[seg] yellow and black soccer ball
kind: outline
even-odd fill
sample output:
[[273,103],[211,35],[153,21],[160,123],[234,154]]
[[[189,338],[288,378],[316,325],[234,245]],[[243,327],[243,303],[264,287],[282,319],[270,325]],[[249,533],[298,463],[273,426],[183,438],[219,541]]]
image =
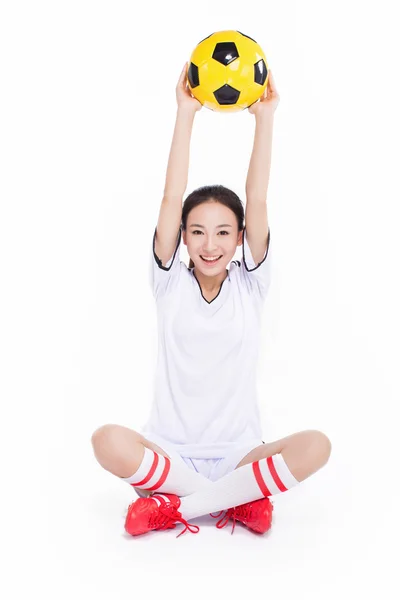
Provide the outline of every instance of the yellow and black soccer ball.
[[214,111],[229,112],[237,112],[247,108],[261,97],[267,85],[268,79],[268,67],[265,55],[259,44],[252,38],[238,31],[232,30],[215,32],[198,43],[191,55],[187,75],[189,89],[194,97],[204,106]]

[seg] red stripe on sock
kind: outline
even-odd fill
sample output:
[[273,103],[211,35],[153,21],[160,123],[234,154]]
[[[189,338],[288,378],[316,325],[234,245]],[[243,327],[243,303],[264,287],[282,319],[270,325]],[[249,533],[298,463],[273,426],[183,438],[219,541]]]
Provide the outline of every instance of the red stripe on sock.
[[287,489],[279,477],[272,459],[272,456],[271,456],[267,458],[267,463],[272,476],[277,486],[281,492],[287,491]]
[[156,469],[159,461],[158,454],[156,454],[153,450],[154,458],[153,463],[151,468],[147,476],[141,481],[137,483],[131,483],[132,486],[137,487],[141,486],[148,482],[150,480]]
[[254,475],[262,493],[263,493],[264,497],[270,496],[272,495],[265,483],[261,474],[260,465],[259,467],[259,462],[254,462],[252,464]]
[[157,489],[164,483],[167,477],[170,470],[170,461],[168,457],[164,457],[165,459],[165,466],[162,474],[158,482],[150,488],[147,488],[147,491],[149,491]]

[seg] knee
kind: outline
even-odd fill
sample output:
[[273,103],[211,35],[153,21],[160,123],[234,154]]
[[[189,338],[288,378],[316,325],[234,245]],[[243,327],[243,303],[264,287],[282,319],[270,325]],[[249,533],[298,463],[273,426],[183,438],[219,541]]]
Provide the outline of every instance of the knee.
[[120,477],[129,477],[138,467],[143,457],[142,444],[137,442],[141,442],[142,436],[136,432],[120,425],[106,424],[94,431],[91,439],[95,457],[103,468]]
[[327,463],[329,459],[331,454],[332,446],[331,442],[327,435],[320,431],[316,430],[309,431],[309,433],[312,450],[315,457],[322,466]]
[[123,426],[114,424],[105,424],[94,431],[92,435],[91,440],[94,452],[97,458],[105,456],[112,458],[117,458],[131,452],[136,442],[143,442],[144,439],[142,435],[135,431]]
[[120,426],[112,424],[105,424],[94,431],[91,438],[91,442],[95,453],[103,450],[108,449],[114,445],[118,436],[118,431]]

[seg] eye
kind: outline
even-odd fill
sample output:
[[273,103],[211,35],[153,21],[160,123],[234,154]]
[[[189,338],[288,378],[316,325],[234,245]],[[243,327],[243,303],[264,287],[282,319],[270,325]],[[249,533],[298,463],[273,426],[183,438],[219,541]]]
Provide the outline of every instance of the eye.
[[[191,232],[194,234],[198,232],[201,233],[203,233],[203,232],[199,230],[195,230]],[[224,230],[223,230],[218,233],[224,233],[228,234],[230,233]]]

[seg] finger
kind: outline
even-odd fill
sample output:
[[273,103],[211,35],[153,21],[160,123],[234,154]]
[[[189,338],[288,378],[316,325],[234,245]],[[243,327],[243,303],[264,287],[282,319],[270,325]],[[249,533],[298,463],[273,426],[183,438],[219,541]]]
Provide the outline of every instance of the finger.
[[184,88],[187,77],[186,70],[186,64],[188,63],[185,63],[185,65],[182,70],[179,78],[178,85]]
[[270,69],[268,76],[268,83],[271,88],[271,90],[275,90],[275,83],[273,75],[271,70]]
[[183,80],[187,82],[188,80],[188,63],[185,63],[185,66],[183,72]]

